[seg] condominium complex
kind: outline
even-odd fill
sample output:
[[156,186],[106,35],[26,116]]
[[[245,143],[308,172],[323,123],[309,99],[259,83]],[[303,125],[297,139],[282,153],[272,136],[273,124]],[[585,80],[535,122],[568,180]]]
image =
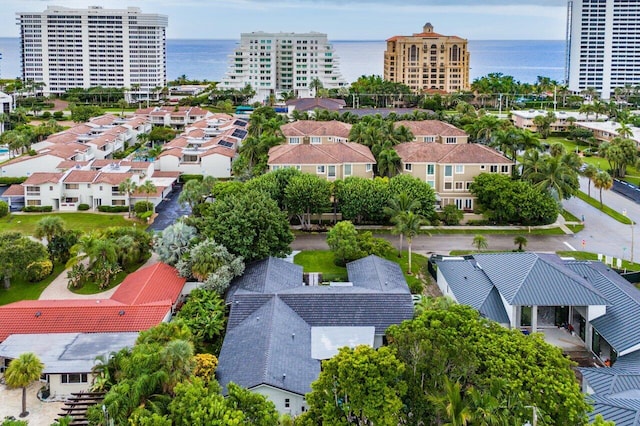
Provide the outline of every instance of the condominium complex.
[[23,79],[43,83],[44,94],[60,94],[72,88],[105,87],[128,87],[144,92],[166,85],[166,28],[168,24],[168,16],[143,13],[139,8],[131,7],[124,9],[105,9],[95,6],[83,10],[56,6],[50,6],[43,12],[24,12],[16,14],[20,31],[22,75]]
[[410,36],[395,36],[387,40],[387,46],[384,56],[384,79],[389,81],[402,83],[408,86],[417,93],[430,92],[444,92],[448,93],[469,90],[469,52],[467,46],[467,40],[456,36],[448,36],[435,33],[432,25],[428,22],[423,28],[423,32],[414,34]]
[[229,69],[221,86],[226,89],[241,89],[248,85],[257,93],[252,101],[265,101],[272,95],[276,96],[283,92],[294,92],[295,97],[314,97],[318,88],[335,89],[346,86],[346,82],[341,75],[338,66],[338,59],[335,54],[332,45],[328,43],[327,35],[315,32],[305,33],[275,33],[254,32],[250,33],[242,33],[239,46],[231,56]]
[[570,89],[577,92],[590,88],[597,90],[602,98],[609,99],[617,87],[640,84],[640,0],[574,0],[568,2],[567,47],[567,78]]

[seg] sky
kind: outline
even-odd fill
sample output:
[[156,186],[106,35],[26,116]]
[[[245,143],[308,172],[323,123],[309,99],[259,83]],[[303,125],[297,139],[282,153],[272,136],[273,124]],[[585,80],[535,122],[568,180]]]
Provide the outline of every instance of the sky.
[[424,24],[429,21],[438,33],[458,36],[473,40],[560,40],[565,38],[566,16],[566,0],[130,0],[0,0],[0,37],[18,37],[18,31],[15,19],[15,12],[41,12],[49,5],[85,8],[93,4],[107,8],[140,7],[143,12],[169,15],[168,39],[239,39],[240,33],[256,31],[279,32],[304,32],[315,31],[328,34],[329,40],[383,40],[395,35],[407,35],[421,31]]

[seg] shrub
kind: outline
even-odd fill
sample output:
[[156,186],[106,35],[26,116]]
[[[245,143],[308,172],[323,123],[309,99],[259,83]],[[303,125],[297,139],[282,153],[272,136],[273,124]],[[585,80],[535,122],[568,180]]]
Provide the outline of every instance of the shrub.
[[41,114],[41,118],[47,120],[45,119],[50,119],[51,117],[51,113],[48,111],[46,111]]
[[139,201],[135,203],[134,207],[134,211],[139,218],[140,214],[151,211],[153,211],[154,207],[153,203],[148,201]]
[[90,209],[90,207],[89,205],[85,203],[82,203],[78,205],[77,210],[80,211],[86,211]]
[[22,211],[27,212],[40,212],[38,213],[47,212],[52,212],[52,206],[26,206],[22,208]]
[[183,174],[180,176],[180,180],[184,183],[188,182],[189,180],[193,180],[202,181],[204,177],[203,175],[193,174]]
[[464,216],[462,211],[458,209],[455,204],[447,204],[443,209],[440,215],[441,220],[447,225],[452,226],[458,225]]
[[411,294],[422,294],[424,289],[423,285],[420,281],[416,280],[411,280],[408,284]]
[[20,184],[26,181],[27,177],[0,177],[0,185],[5,185]]
[[37,282],[41,281],[52,273],[53,267],[53,263],[49,260],[33,262],[27,266],[26,271],[26,277],[29,282]]
[[473,220],[469,220],[467,221],[467,225],[472,226],[487,226],[492,224],[492,222],[488,220],[484,219],[477,219]]
[[153,212],[151,211],[147,211],[139,214],[137,214],[137,216],[140,220],[145,221],[153,215]]
[[9,208],[8,203],[4,201],[0,201],[0,217],[6,217],[9,212]]
[[53,118],[57,120],[63,120],[64,118],[64,113],[61,111],[55,111],[53,114]]
[[119,213],[126,212],[130,211],[128,206],[114,206],[102,205],[98,207],[99,212],[114,213]]

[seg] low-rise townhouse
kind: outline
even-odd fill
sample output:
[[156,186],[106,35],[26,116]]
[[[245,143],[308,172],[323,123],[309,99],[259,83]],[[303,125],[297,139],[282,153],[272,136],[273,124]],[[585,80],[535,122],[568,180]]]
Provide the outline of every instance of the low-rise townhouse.
[[237,150],[247,136],[247,122],[225,114],[218,114],[192,124],[180,135],[163,146],[163,150],[155,161],[156,169],[165,172],[176,172],[188,174],[199,174],[221,178],[229,178],[232,174],[232,163],[237,154]]
[[438,143],[443,144],[464,144],[468,143],[468,135],[462,130],[448,123],[437,120],[428,120],[412,121],[404,120],[395,123],[395,127],[404,126],[410,130],[414,137],[414,142]]
[[516,127],[536,132],[537,127],[533,120],[539,116],[545,116],[552,111],[556,117],[556,119],[550,126],[550,130],[553,132],[566,132],[572,124],[580,122],[590,122],[595,121],[598,119],[606,119],[606,116],[569,111],[556,111],[534,110],[513,110],[511,113],[511,119]]
[[469,190],[475,177],[482,173],[498,173],[510,175],[514,166],[513,162],[497,151],[484,145],[464,143],[460,144],[450,144],[415,142],[407,142],[394,147],[401,160],[401,173],[409,174],[428,183],[435,190],[438,207],[443,207],[449,204],[455,204],[461,211],[472,212],[475,207],[475,198]]
[[[576,126],[587,129],[593,132],[594,137],[598,140],[604,142],[609,142],[615,138],[620,137],[620,129],[621,125],[619,123],[611,121],[604,122],[592,122],[576,123]],[[640,127],[629,127],[631,134],[628,138],[633,141],[638,149],[640,149]]]
[[300,120],[281,126],[281,130],[286,140],[286,143],[292,145],[308,143],[313,144],[332,144],[338,142],[347,142],[349,139],[349,134],[353,125],[337,121],[324,121]]
[[205,119],[213,114],[209,111],[199,107],[181,106],[163,106],[161,107],[152,107],[140,109],[135,112],[135,116],[147,117],[152,126],[161,126],[170,127],[177,130],[182,130],[196,122]]
[[[171,191],[180,174],[158,172],[154,174],[153,163],[110,160],[96,160],[89,162],[60,162],[57,172],[37,172],[30,175],[24,183],[10,186],[2,197],[14,208],[22,206],[52,206],[53,211],[76,211],[80,204],[88,204],[93,211],[103,205],[114,206],[126,206],[142,200],[152,202],[156,207]],[[137,191],[130,195],[120,191],[119,186],[128,179],[139,185],[150,179],[156,187],[156,192],[149,194]]]

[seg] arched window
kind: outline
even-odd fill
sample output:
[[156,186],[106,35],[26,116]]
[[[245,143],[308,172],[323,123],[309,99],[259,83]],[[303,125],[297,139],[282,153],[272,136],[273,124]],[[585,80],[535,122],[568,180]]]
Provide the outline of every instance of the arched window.
[[460,50],[457,45],[453,45],[451,49],[450,50],[450,61],[455,62],[459,61],[460,59]]
[[409,60],[412,62],[418,61],[419,52],[419,48],[415,45],[411,45],[410,49],[409,50]]

